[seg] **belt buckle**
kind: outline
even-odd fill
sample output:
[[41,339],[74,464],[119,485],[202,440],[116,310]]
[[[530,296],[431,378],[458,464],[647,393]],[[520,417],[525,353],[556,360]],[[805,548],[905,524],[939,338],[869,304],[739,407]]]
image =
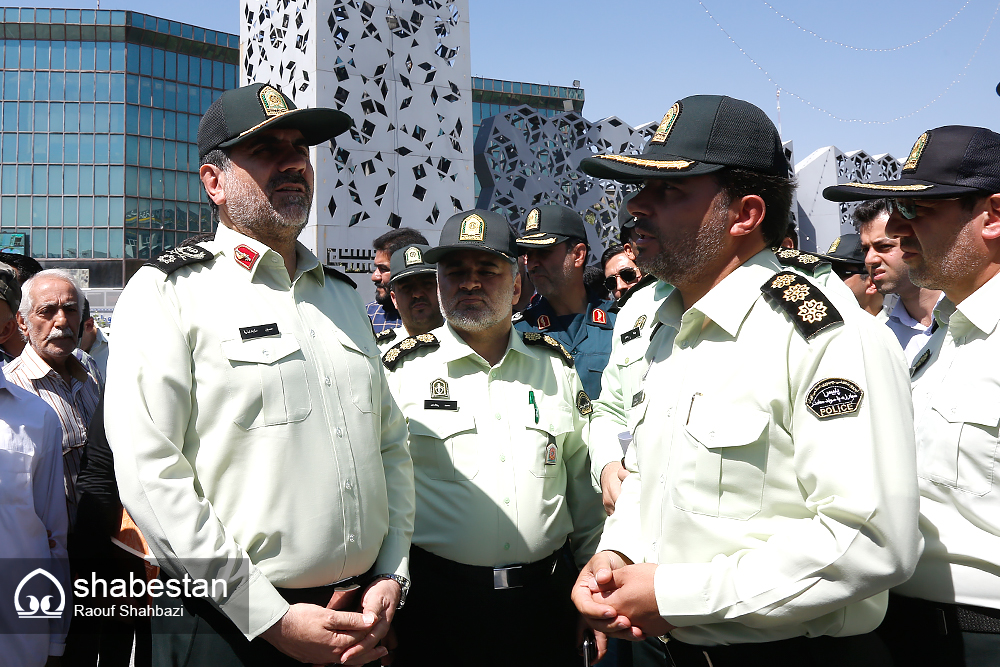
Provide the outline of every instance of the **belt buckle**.
[[522,587],[520,583],[512,584],[510,581],[510,573],[512,572],[521,570],[521,566],[512,566],[514,567],[500,568],[496,568],[493,570],[494,590],[510,589]]

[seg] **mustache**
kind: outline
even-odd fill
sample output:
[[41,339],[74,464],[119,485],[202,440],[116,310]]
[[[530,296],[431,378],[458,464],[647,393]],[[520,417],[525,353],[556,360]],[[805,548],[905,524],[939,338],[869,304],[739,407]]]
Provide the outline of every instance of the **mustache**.
[[272,193],[282,186],[288,184],[302,185],[306,195],[311,197],[312,191],[307,180],[301,174],[295,173],[290,173],[286,174],[282,173],[269,180],[267,185],[269,193]]
[[63,328],[59,327],[53,327],[45,339],[46,343],[48,341],[64,338],[73,338],[75,333],[68,327]]

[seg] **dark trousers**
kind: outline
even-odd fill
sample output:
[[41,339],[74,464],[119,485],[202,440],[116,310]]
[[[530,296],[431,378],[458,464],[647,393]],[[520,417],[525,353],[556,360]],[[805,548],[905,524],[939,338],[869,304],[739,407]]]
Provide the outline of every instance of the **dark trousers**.
[[410,553],[411,588],[405,606],[395,617],[394,623],[399,643],[393,667],[435,666],[518,667],[545,667],[576,666],[583,662],[576,643],[577,612],[570,599],[570,593],[576,578],[576,569],[568,555],[557,559],[555,572],[541,580],[522,587],[496,590],[481,577],[474,577],[474,583],[463,574],[470,567],[446,560],[414,546]]
[[736,644],[725,646],[695,646],[672,639],[665,644],[671,667],[888,667],[893,667],[893,662],[885,646],[873,632],[864,635],[837,637],[798,638],[754,644]]
[[995,667],[1000,665],[1000,610],[940,603],[890,594],[888,612],[877,632],[889,648],[898,667]]

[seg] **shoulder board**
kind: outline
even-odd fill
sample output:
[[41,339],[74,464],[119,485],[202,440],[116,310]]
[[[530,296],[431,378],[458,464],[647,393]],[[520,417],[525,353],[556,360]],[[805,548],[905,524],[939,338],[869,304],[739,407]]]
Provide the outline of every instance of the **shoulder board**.
[[825,259],[813,254],[802,252],[798,250],[785,248],[772,248],[779,262],[785,266],[792,266],[806,271],[811,274],[821,265],[829,262]]
[[395,339],[397,335],[395,329],[386,329],[374,335],[377,343],[384,343]]
[[529,345],[546,347],[558,353],[569,367],[574,367],[574,361],[572,355],[566,350],[564,346],[551,336],[535,332],[527,332],[523,334],[523,340],[525,344]]
[[356,289],[358,284],[345,274],[331,267],[324,265],[323,270],[326,275],[332,278],[345,282],[353,288]]
[[184,266],[209,260],[215,257],[213,253],[196,244],[176,247],[159,255],[155,258],[145,263],[144,266],[151,266],[167,274],[171,273]]
[[830,326],[843,322],[843,318],[835,307],[821,291],[804,277],[790,271],[784,271],[771,277],[761,287],[761,291],[785,311],[801,334],[808,339]]
[[426,333],[406,338],[391,348],[383,355],[382,360],[385,367],[390,371],[394,370],[396,366],[414,351],[424,347],[439,347],[440,341],[431,333]]

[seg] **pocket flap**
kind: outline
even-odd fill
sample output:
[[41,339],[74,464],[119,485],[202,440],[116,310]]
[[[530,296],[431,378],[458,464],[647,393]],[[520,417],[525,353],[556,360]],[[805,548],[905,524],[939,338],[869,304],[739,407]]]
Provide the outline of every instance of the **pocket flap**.
[[469,413],[446,411],[439,411],[447,414],[441,414],[437,411],[431,410],[424,410],[420,412],[415,410],[415,415],[410,417],[408,423],[408,430],[413,435],[424,436],[444,440],[465,431],[475,430],[475,420],[473,415]]
[[377,346],[374,340],[360,342],[356,341],[344,331],[340,329],[336,329],[336,334],[338,339],[344,347],[355,351],[370,357],[375,357],[380,356]]
[[524,413],[526,417],[525,425],[529,428],[543,431],[553,436],[557,436],[574,430],[573,417],[564,407],[554,408],[551,405],[547,406],[542,400],[538,408],[539,422],[535,423],[535,412],[533,406],[529,405]]
[[932,405],[932,409],[942,416],[947,421],[953,423],[970,423],[988,427],[997,427],[1000,422],[1000,396],[993,396],[989,394],[975,395],[951,396],[949,401]]
[[301,350],[298,340],[292,334],[281,334],[277,336],[247,340],[234,339],[222,341],[222,349],[225,356],[232,361],[251,363],[271,364]]
[[740,447],[756,442],[767,427],[770,420],[768,413],[755,410],[735,410],[731,407],[718,406],[719,410],[713,410],[704,402],[697,412],[692,411],[692,415],[685,428],[688,433],[698,442],[707,448]]

